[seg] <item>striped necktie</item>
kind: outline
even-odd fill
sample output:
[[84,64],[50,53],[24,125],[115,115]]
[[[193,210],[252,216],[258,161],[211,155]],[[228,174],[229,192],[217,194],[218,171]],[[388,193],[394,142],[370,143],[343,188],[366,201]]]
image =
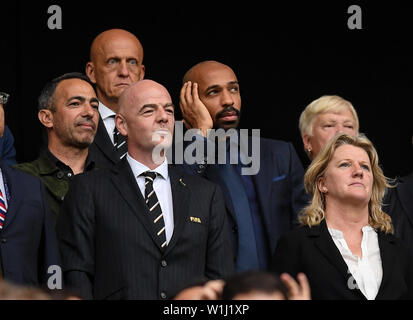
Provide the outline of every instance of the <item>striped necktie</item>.
[[0,230],[3,229],[3,225],[6,217],[6,214],[7,210],[5,201],[4,196],[1,190],[0,191]]
[[153,187],[153,183],[156,177],[157,177],[157,173],[148,171],[142,174],[145,178],[145,200],[147,205],[150,212],[150,219],[153,223],[154,229],[156,234],[158,238],[158,242],[162,249],[163,249],[167,246],[165,225],[162,210],[157,196]]
[[121,160],[126,156],[127,152],[127,143],[125,138],[118,130],[115,125],[113,134],[114,138],[114,145],[115,147],[120,160]]

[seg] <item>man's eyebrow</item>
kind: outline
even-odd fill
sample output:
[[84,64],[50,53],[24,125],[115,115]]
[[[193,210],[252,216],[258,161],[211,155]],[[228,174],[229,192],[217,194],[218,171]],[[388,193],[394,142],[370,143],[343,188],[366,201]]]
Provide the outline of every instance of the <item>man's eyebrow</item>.
[[207,87],[205,91],[208,91],[212,89],[216,89],[220,87],[219,85],[214,85]]
[[90,102],[96,103],[94,102],[99,103],[99,100],[96,98],[92,98],[91,97]]
[[167,107],[171,107],[175,108],[174,104],[172,103],[167,103],[162,107],[166,108]]
[[83,102],[86,101],[85,97],[81,96],[75,96],[70,98],[69,97],[68,102],[71,102],[73,100],[79,100]]
[[[212,89],[216,89],[220,87],[220,85],[212,85],[208,87],[207,87],[206,91],[208,91]],[[239,85],[239,82],[237,81],[231,81],[226,84],[228,85]]]
[[[158,104],[152,103],[154,104],[147,104],[143,105],[141,109],[139,110],[150,109],[154,109],[158,108]],[[164,108],[173,107],[175,110],[175,107],[173,103],[167,103],[162,106]]]
[[158,106],[155,104],[146,104],[142,106],[141,110],[147,108],[155,108]]

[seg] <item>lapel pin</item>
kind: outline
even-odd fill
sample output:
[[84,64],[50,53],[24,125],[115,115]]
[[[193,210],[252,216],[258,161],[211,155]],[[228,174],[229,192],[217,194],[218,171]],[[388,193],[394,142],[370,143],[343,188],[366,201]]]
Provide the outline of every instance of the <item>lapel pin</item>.
[[184,183],[182,178],[181,177],[179,181],[182,186],[186,187],[186,184]]
[[190,221],[193,222],[200,223],[201,224],[202,223],[200,218],[194,217],[190,217]]

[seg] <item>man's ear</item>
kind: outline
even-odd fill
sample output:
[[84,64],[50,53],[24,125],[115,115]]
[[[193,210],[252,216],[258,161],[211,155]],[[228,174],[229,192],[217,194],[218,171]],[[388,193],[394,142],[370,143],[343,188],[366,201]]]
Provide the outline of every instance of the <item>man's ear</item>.
[[141,65],[141,69],[142,69],[141,73],[140,78],[139,80],[143,80],[145,75],[145,66],[143,65]]
[[117,115],[116,113],[115,122],[116,128],[118,129],[119,133],[126,137],[127,137],[128,133],[128,128],[126,120],[122,114],[118,113]]
[[88,62],[86,65],[86,74],[92,83],[96,84],[95,72],[95,68],[93,62]]
[[38,113],[38,118],[41,123],[47,128],[53,128],[53,113],[51,110],[47,109],[40,109]]

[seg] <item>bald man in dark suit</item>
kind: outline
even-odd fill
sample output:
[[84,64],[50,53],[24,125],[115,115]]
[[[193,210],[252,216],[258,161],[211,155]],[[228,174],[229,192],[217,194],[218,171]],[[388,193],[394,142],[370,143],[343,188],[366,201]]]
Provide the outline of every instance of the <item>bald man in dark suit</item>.
[[223,197],[218,186],[202,178],[184,173],[172,165],[168,165],[164,150],[159,152],[159,158],[154,157],[154,150],[159,147],[163,149],[169,147],[174,126],[174,107],[168,91],[158,83],[148,80],[142,80],[126,89],[119,100],[120,109],[116,117],[116,125],[121,135],[128,136],[128,154],[123,160],[112,168],[98,170],[75,178],[65,199],[57,226],[59,240],[63,261],[63,269],[67,285],[82,297],[88,299],[172,299],[178,291],[195,280],[223,278],[233,273],[233,260]]

